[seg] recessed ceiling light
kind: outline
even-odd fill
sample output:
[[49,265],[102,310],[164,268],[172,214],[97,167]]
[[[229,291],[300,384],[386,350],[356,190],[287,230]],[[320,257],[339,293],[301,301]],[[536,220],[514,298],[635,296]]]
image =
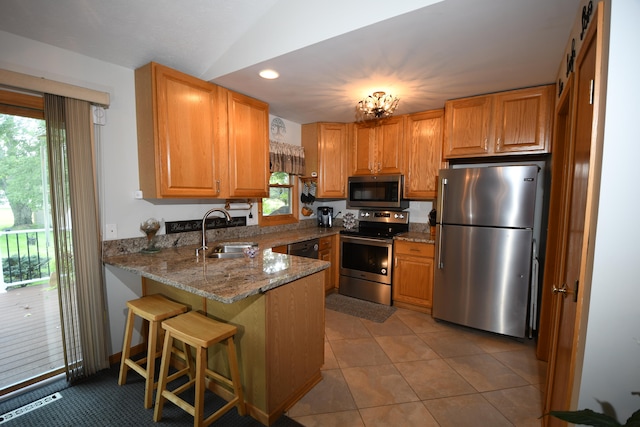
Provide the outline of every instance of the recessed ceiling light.
[[279,73],[277,71],[270,69],[267,69],[260,71],[259,74],[262,78],[269,79],[275,79],[279,77]]

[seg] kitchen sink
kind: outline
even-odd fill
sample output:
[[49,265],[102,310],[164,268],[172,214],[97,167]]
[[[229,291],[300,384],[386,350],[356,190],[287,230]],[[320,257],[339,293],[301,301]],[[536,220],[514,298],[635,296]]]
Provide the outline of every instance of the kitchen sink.
[[211,252],[208,256],[208,258],[226,259],[239,258],[243,257],[245,255],[241,252],[235,252],[223,253]]
[[245,257],[244,250],[248,248],[256,247],[259,245],[255,242],[225,242],[216,244],[208,255],[207,258],[216,258],[223,259],[238,258]]

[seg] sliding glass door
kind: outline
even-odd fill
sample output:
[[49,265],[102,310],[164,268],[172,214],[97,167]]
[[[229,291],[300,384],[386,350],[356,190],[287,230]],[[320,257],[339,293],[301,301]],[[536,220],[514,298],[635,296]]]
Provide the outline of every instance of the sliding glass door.
[[[65,364],[63,347],[52,228],[47,167],[45,123],[42,108],[33,102],[37,97],[6,93],[0,99],[0,140],[0,257],[2,264],[0,271],[0,396],[62,372]],[[7,96],[15,103],[23,106],[8,106]]]

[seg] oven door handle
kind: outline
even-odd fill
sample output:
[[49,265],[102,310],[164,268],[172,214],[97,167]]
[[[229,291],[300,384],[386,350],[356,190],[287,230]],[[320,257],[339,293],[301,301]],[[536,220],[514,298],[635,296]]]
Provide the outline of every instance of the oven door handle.
[[350,243],[366,243],[371,244],[377,246],[386,246],[392,243],[392,239],[385,239],[365,237],[342,236],[342,241]]

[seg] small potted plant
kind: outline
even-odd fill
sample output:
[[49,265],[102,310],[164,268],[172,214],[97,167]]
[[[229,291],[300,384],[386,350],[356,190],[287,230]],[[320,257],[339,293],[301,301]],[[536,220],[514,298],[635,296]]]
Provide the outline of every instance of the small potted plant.
[[572,411],[550,411],[549,415],[553,416],[559,419],[578,425],[586,425],[600,427],[640,427],[640,410],[635,411],[627,421],[625,424],[621,424],[612,416],[602,413],[596,412],[590,409],[582,409],[584,410]]

